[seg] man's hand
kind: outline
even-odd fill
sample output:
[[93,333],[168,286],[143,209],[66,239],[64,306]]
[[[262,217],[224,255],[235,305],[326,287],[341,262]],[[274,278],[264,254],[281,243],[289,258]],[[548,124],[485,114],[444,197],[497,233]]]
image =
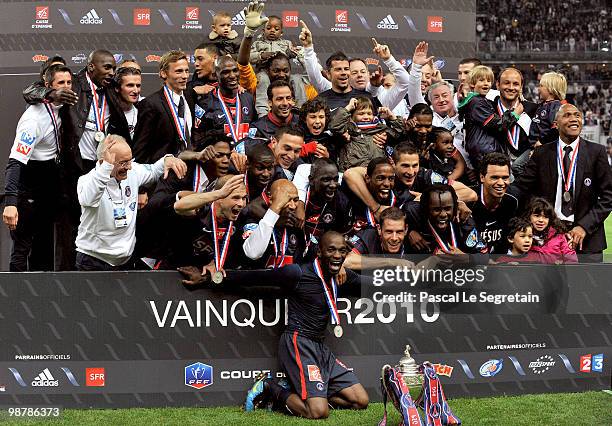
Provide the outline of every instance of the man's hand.
[[457,219],[460,223],[464,223],[471,215],[472,211],[471,210],[466,204],[465,202],[459,200],[458,204],[457,215]]
[[293,197],[292,193],[290,192],[290,188],[284,187],[280,187],[271,201],[270,209],[272,209],[275,213],[280,214],[281,211]]
[[219,196],[220,194],[219,200],[228,197],[232,192],[243,184],[244,180],[244,175],[235,175],[230,178],[223,186],[219,191]]
[[378,57],[384,61],[388,60],[391,56],[391,54],[388,46],[386,45],[382,45],[377,42],[375,38],[371,38],[374,47],[373,51]]
[[387,209],[391,207],[392,206],[380,205],[379,205],[378,209],[375,214],[375,218],[378,222],[380,219],[380,215]]
[[514,112],[520,116],[524,111],[524,107],[522,103],[519,101],[518,105],[513,109]]
[[148,194],[145,192],[146,193],[138,194],[138,208],[139,210],[145,207],[148,202]]
[[116,141],[112,140],[107,142],[106,141],[103,153],[103,160],[108,163],[114,165],[116,160],[116,155],[112,148],[115,145]]
[[244,9],[245,19],[244,37],[252,37],[256,30],[262,26],[268,21],[267,17],[261,17],[264,7],[264,2],[253,1]]
[[217,156],[217,152],[213,145],[209,145],[203,150],[199,153],[198,157],[198,161],[204,162],[215,159]]
[[384,74],[381,66],[379,65],[377,68],[374,72],[370,74],[370,84],[373,86],[378,87],[382,85],[383,83],[384,78]]
[[239,173],[246,173],[246,169],[247,157],[245,154],[241,154],[235,151],[232,151],[230,155],[230,159],[236,169]]
[[413,64],[417,64],[422,66],[433,60],[434,56],[428,56],[428,43],[421,41],[416,45],[412,60]]
[[16,229],[18,222],[18,211],[16,206],[5,206],[3,213],[3,221],[6,225],[11,232]]
[[315,157],[320,158],[329,158],[329,153],[327,149],[323,144],[317,143],[315,153]]
[[582,250],[582,245],[584,240],[586,236],[586,231],[581,226],[577,225],[568,232],[570,238],[571,236],[571,245],[572,243],[574,249]]
[[313,39],[311,31],[309,29],[306,24],[303,20],[300,20],[301,31],[299,37],[300,40],[304,48],[308,48],[313,46]]
[[181,267],[177,268],[177,271],[182,274],[185,279],[181,283],[188,286],[204,284],[208,282],[207,277],[202,275],[199,269],[193,266],[189,266],[185,267]]
[[416,118],[414,117],[410,119],[406,118],[404,120],[404,129],[408,132],[415,128],[417,124]]
[[75,92],[70,89],[66,88],[62,88],[51,91],[47,97],[53,102],[58,104],[75,105],[77,104],[78,98]]
[[428,251],[430,248],[430,243],[426,241],[423,237],[418,231],[413,230],[409,232],[408,236],[410,245],[416,249],[422,251]]
[[175,157],[171,156],[167,156],[164,160],[164,171],[163,178],[166,179],[170,170],[173,170],[176,175],[178,179],[183,179],[187,171],[187,166],[185,162]]
[[199,95],[206,95],[208,94],[215,89],[215,87],[211,85],[207,84],[203,85],[202,85],[194,87],[194,91]]
[[260,55],[260,57],[262,61],[266,61],[273,57],[276,54],[273,52],[261,52]]
[[433,71],[431,78],[431,84],[434,84],[438,82],[442,81],[441,71],[437,69],[433,61],[433,56],[429,63]]
[[389,120],[393,120],[397,118],[396,117],[393,112],[389,108],[385,107],[380,107],[378,111],[378,116],[383,119]]
[[387,133],[383,131],[384,132],[377,133],[372,136],[372,139],[375,144],[381,148],[384,148],[386,144],[387,138]]
[[298,202],[296,208],[294,216],[294,227],[298,228],[303,229],[305,222],[305,206],[303,202]]
[[336,277],[337,286],[338,285],[343,285],[346,281],[347,277],[347,273],[345,268],[342,265]]

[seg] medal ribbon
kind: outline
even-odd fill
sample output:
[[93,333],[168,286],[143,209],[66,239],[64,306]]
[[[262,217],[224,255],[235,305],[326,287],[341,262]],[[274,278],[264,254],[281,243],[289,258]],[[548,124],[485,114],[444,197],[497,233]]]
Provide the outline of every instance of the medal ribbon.
[[59,134],[59,130],[58,132],[59,127],[57,124],[57,120],[52,108],[49,104],[45,103],[44,104],[45,108],[50,116],[53,128],[54,135],[56,148],[57,152],[56,155],[59,155],[60,151]]
[[[272,235],[274,246],[275,255],[274,262],[274,269],[275,269],[283,265],[284,260],[286,251],[288,246],[287,230],[285,227],[283,230],[283,235],[281,241],[281,246],[280,250],[279,250],[277,241],[276,236],[273,229]],[[280,261],[278,261],[279,251],[281,257]]]
[[185,124],[181,124],[178,113],[178,107],[174,103],[172,99],[172,91],[166,86],[164,86],[164,93],[166,100],[167,104],[169,105],[171,114],[176,128],[180,138],[183,143],[187,144]]
[[427,361],[423,365],[424,378],[423,387],[423,398],[422,402],[425,415],[425,426],[460,425],[462,421],[455,416],[449,406],[444,393],[440,379],[436,373],[433,365]]
[[367,122],[355,122],[356,127],[360,129],[361,130],[369,130],[377,127],[377,126],[380,122],[379,118],[374,118],[374,120]]
[[[366,209],[366,220],[369,225],[373,227],[377,226],[376,225],[376,221],[375,216],[371,209],[368,206]],[[390,194],[390,206],[394,206],[396,201],[396,197],[393,191],[391,191]]]
[[217,90],[217,96],[222,108],[225,119],[228,125],[230,130],[231,136],[235,143],[238,143],[239,137],[239,126],[241,122],[242,118],[242,114],[241,103],[240,99],[239,94],[236,94],[235,111],[236,111],[235,118],[235,124],[232,123],[232,117],[230,109],[227,106],[219,90]]
[[[308,235],[305,227],[304,226],[306,245],[304,253],[307,253],[309,249],[311,243],[317,240],[313,241],[314,236],[317,230],[321,218],[326,208],[327,204],[326,202],[320,212],[314,227],[313,232]],[[306,212],[310,197],[310,186],[307,191],[305,202],[304,210],[306,214]]]
[[[516,123],[511,129],[507,130],[508,141],[512,147],[516,150],[518,150],[520,135],[520,127]],[[497,107],[500,117],[504,114],[507,109],[502,105],[501,100],[498,99],[498,103]]]
[[219,250],[219,243],[218,239],[217,234],[218,225],[217,224],[215,203],[213,202],[211,205],[211,210],[214,245],[214,253],[215,267],[218,272],[222,270],[227,257],[229,246],[229,240],[232,233],[233,225],[233,221],[230,221],[224,236],[221,250]]
[[563,158],[563,154],[562,143],[558,142],[558,156],[557,160],[558,170],[561,176],[562,176],[564,189],[567,192],[569,192],[570,188],[574,186],[575,176],[577,164],[577,156],[579,148],[579,144],[577,144],[570,161],[570,167],[568,171],[564,171]]
[[318,257],[313,262],[313,267],[317,276],[319,277],[323,286],[324,291],[327,303],[330,309],[332,320],[332,324],[340,324],[340,320],[336,303],[337,299],[337,285],[335,280],[332,276],[331,281],[331,290],[329,287],[324,278],[321,266]]
[[244,184],[246,188],[247,201],[247,205],[250,201],[250,196],[248,182],[248,171],[244,173]]
[[203,170],[201,166],[197,165],[194,171],[193,184],[193,191],[197,193],[204,192],[205,187],[204,189],[202,186],[202,182]]
[[86,77],[91,89],[93,98],[94,108],[94,116],[96,127],[98,131],[104,132],[104,128],[106,107],[106,98],[103,94],[100,108],[100,100],[98,94],[92,81],[86,72]]
[[449,255],[451,252],[451,248],[456,248],[457,246],[456,238],[454,230],[453,224],[449,222],[451,233],[451,238],[450,249],[447,245],[437,232],[430,222],[428,220],[428,225],[433,235],[441,250]]

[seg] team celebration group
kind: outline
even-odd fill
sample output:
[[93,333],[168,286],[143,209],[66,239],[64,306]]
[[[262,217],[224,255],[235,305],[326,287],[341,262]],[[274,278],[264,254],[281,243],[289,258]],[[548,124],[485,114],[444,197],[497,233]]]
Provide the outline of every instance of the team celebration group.
[[[253,2],[245,10],[246,24],[242,36],[232,29],[230,14],[219,12],[212,19],[211,33],[194,50],[195,71],[191,73],[187,53],[172,50],[162,55],[158,69],[162,87],[143,96],[140,66],[132,60],[116,64],[113,54],[100,48],[89,55],[86,67],[74,75],[61,57],[52,57],[42,66],[41,79],[23,90],[29,106],[19,120],[7,167],[3,219],[13,238],[10,271],[179,269],[187,286],[273,281],[290,289],[288,326],[279,343],[279,359],[288,379],[282,384],[263,376],[249,392],[245,407],[251,410],[265,402],[308,418],[327,417],[329,407],[365,408],[369,398],[351,369],[336,358],[322,342],[330,317],[337,337],[343,333],[335,303],[338,287],[360,281],[368,270],[393,266],[424,267],[474,262],[559,264],[602,261],[606,245],[604,222],[612,208],[612,174],[605,147],[582,138],[583,113],[565,100],[567,85],[564,75],[551,71],[540,76],[538,105],[522,98],[523,76],[517,68],[505,68],[496,74],[476,58],[465,58],[458,64],[458,88],[442,78],[425,41],[417,45],[408,71],[393,57],[389,47],[372,39],[371,49],[381,65],[371,70],[364,60],[336,52],[320,64],[311,32],[303,22],[297,44],[283,38],[282,18],[262,15],[264,4]],[[316,366],[320,380],[305,380],[305,367]],[[418,264],[409,254],[421,254]]]

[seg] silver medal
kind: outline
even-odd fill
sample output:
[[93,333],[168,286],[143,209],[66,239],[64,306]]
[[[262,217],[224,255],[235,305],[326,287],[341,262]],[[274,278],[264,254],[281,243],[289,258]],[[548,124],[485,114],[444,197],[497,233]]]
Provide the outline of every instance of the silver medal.
[[105,134],[103,132],[99,131],[96,131],[94,135],[94,140],[98,143],[99,143],[103,142],[105,138]]
[[341,338],[343,335],[343,329],[340,325],[336,325],[333,330],[334,334],[336,338]]
[[571,195],[569,191],[565,191],[563,194],[563,199],[565,202],[569,202],[571,199]]
[[217,271],[212,274],[212,279],[213,283],[217,284],[221,284],[224,278],[223,274],[221,271]]

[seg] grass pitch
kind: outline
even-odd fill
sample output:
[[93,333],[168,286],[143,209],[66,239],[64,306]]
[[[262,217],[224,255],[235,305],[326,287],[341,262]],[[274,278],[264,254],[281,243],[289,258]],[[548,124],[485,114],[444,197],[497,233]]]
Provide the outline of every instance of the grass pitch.
[[[518,426],[525,425],[612,425],[612,394],[603,392],[587,392],[583,393],[524,395],[524,396],[463,399],[450,400],[450,404],[453,411],[462,421],[464,425]],[[377,425],[383,414],[383,407],[381,403],[370,404],[368,409],[363,411],[333,410],[326,421],[313,421],[294,418],[279,414],[260,411],[245,413],[236,407],[212,408],[168,408],[146,409],[92,410],[67,410],[62,413],[62,419],[43,422],[52,425],[144,425],[148,426],[161,425],[232,425],[269,425],[273,426],[322,424],[354,426],[369,425]],[[400,418],[391,404],[388,425],[398,425]],[[34,422],[10,422],[5,424],[21,424]]]

